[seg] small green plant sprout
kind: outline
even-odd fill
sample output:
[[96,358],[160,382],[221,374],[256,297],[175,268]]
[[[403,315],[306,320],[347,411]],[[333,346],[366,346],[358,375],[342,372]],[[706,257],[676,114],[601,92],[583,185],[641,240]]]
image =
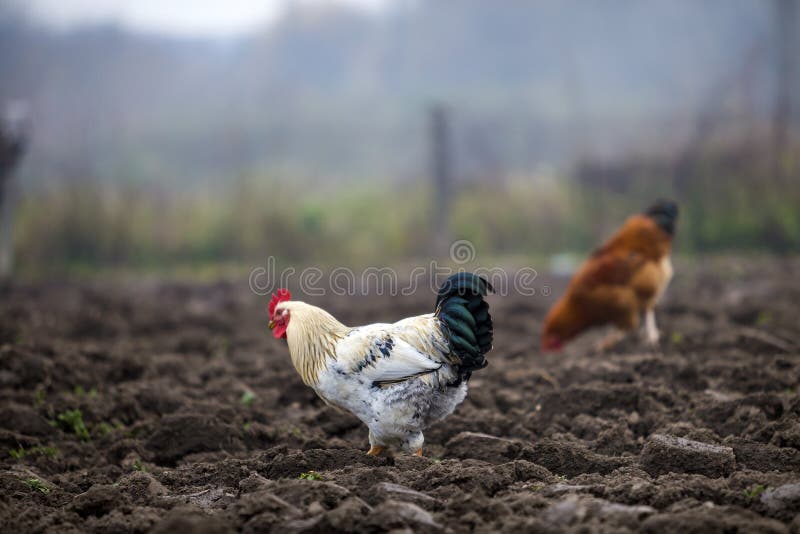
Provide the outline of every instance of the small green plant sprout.
[[40,388],[35,391],[34,396],[34,407],[38,407],[42,405],[44,402],[46,393],[44,389]]
[[26,450],[23,445],[16,449],[9,449],[9,455],[15,459],[21,459],[27,456],[40,455],[52,458],[58,454],[58,448],[47,446],[38,446],[38,445]]
[[766,487],[761,484],[757,484],[743,490],[744,495],[748,501],[752,501],[757,498],[765,491]]
[[240,403],[245,406],[250,406],[256,398],[256,396],[251,390],[247,389],[243,393],[240,399]]
[[244,431],[248,431],[251,426],[252,426],[252,422],[250,421],[248,421],[244,423],[242,427]]
[[112,425],[106,422],[102,422],[94,427],[96,434],[100,436],[105,436],[112,432],[114,428]]
[[93,398],[97,396],[97,392],[96,388],[92,388],[87,392],[83,386],[78,385],[74,389],[74,394],[77,396],[87,396]]
[[51,490],[42,481],[36,478],[25,479],[25,483],[31,488],[40,492],[44,494],[49,494]]
[[141,431],[141,428],[130,428],[124,431],[124,433],[126,437],[132,438],[136,438],[140,435]]
[[133,463],[132,468],[136,471],[143,472],[147,472],[147,470],[140,460],[136,459]]
[[85,441],[90,439],[90,434],[82,418],[82,413],[80,409],[73,410],[68,410],[58,415],[56,420],[59,427],[65,431],[74,433],[81,440]]
[[682,343],[684,339],[684,337],[683,333],[676,331],[672,332],[672,333],[670,338],[672,343],[673,344],[677,345]]
[[772,316],[771,312],[762,309],[759,313],[756,319],[756,326],[765,326],[772,322]]
[[214,357],[222,359],[226,358],[229,352],[230,344],[230,340],[226,338],[221,338],[218,342],[216,347],[214,351]]
[[566,475],[558,475],[558,474],[554,476],[560,481],[566,481],[567,479]]
[[50,458],[55,457],[59,452],[56,447],[48,446],[37,446],[30,449],[30,454],[40,454]]
[[301,474],[300,474],[299,478],[305,480],[313,480],[311,481],[319,480],[323,480],[323,476],[315,471],[311,470],[312,471],[305,472]]

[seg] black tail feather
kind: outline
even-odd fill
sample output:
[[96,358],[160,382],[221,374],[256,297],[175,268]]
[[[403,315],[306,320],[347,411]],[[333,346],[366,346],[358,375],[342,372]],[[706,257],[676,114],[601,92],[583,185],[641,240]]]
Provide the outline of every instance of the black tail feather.
[[493,326],[488,304],[483,297],[494,290],[487,280],[471,273],[459,272],[448,279],[439,290],[436,302],[436,314],[446,326],[450,335],[450,343],[453,350],[462,362],[461,368],[462,374],[468,377],[471,372],[486,366],[487,362],[484,356],[492,347],[493,333]]
[[674,235],[675,226],[679,211],[677,203],[671,200],[659,199],[646,210],[645,214],[651,218],[670,236]]

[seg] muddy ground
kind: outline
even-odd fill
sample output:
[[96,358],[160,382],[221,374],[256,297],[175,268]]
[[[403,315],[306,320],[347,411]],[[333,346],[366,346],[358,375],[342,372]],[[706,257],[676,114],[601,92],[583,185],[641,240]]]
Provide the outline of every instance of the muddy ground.
[[[489,367],[473,375],[467,400],[448,420],[427,432],[424,459],[397,454],[379,458],[366,457],[367,431],[356,419],[325,406],[302,383],[291,366],[285,344],[271,338],[266,328],[265,299],[251,293],[245,281],[196,284],[147,282],[19,285],[4,289],[0,301],[0,519],[5,532],[299,532],[411,530],[421,532],[593,530],[663,532],[800,532],[800,260],[728,260],[681,267],[660,311],[661,349],[651,351],[632,339],[603,355],[592,349],[597,336],[584,339],[560,355],[541,355],[536,344],[541,318],[554,297],[491,297],[497,333]],[[350,324],[393,320],[431,310],[433,295],[425,290],[412,297],[309,298]],[[564,281],[539,279],[559,293]]]

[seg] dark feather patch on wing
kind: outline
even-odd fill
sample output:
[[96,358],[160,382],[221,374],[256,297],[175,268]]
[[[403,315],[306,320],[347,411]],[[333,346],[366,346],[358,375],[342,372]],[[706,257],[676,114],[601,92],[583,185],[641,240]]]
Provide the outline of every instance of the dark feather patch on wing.
[[366,367],[374,365],[378,358],[385,358],[389,357],[394,346],[394,340],[389,336],[379,339],[371,346],[369,351],[365,356],[353,369],[356,373],[360,372]]

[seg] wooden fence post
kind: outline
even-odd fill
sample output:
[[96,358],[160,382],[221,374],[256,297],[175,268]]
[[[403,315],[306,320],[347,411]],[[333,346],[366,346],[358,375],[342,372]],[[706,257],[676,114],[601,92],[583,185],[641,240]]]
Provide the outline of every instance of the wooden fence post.
[[448,252],[450,238],[449,227],[452,186],[452,164],[450,119],[448,110],[442,104],[437,104],[430,108],[429,115],[430,170],[433,188],[432,240],[431,244],[433,256],[444,257]]
[[6,117],[1,117],[0,122],[0,280],[8,279],[13,271],[14,203],[15,197],[13,193],[12,180],[13,173],[25,151],[27,138],[20,128],[13,130]]

